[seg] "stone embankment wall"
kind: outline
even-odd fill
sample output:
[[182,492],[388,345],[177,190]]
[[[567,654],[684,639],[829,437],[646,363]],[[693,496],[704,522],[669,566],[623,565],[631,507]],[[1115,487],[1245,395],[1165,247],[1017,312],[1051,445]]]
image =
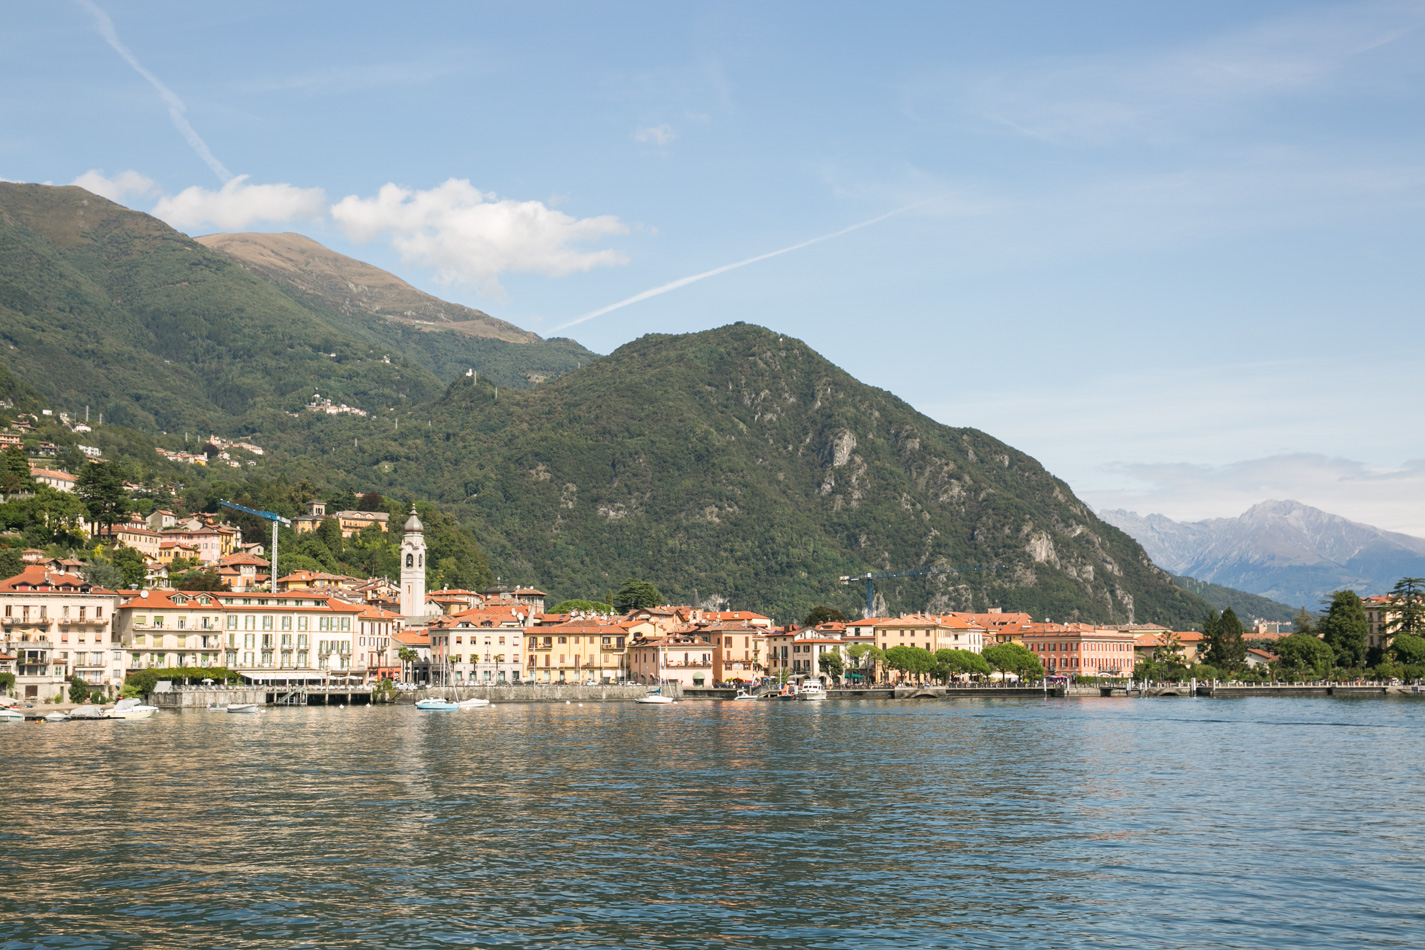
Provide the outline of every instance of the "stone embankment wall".
[[[421,699],[439,698],[457,701],[473,698],[484,698],[496,703],[539,702],[621,702],[630,701],[647,693],[649,687],[640,685],[620,686],[587,686],[571,684],[520,684],[500,686],[465,686],[437,687],[407,692],[397,691],[395,700],[396,704],[413,704]],[[663,686],[664,694],[676,699],[682,698],[683,692],[678,683],[668,683]]]
[[240,688],[174,690],[152,693],[148,698],[149,703],[161,709],[201,709],[213,704],[224,706],[231,704],[264,704],[271,689],[258,687]]

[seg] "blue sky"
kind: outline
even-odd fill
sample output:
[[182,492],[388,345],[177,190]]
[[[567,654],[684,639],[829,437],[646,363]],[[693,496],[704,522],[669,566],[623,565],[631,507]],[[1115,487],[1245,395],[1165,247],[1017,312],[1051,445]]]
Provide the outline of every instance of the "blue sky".
[[[864,381],[889,389],[942,423],[977,426],[1036,456],[1091,503],[1192,519],[1236,514],[1263,498],[1292,498],[1384,527],[1425,535],[1425,344],[1421,340],[1425,237],[1425,0],[1356,3],[640,4],[469,3],[387,4],[248,2],[228,5],[59,0],[8,8],[0,46],[0,178],[86,185],[188,232],[293,230],[394,272],[420,287],[548,335],[563,332],[604,353],[646,332],[684,332],[746,319],[801,338]],[[657,287],[805,244],[581,320]]]

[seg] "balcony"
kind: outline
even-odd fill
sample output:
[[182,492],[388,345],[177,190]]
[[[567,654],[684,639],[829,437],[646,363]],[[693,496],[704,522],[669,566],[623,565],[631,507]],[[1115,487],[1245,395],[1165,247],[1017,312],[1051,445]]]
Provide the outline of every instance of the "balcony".
[[22,627],[28,628],[39,627],[48,627],[51,619],[46,616],[42,617],[32,617],[23,615],[16,617],[6,617],[2,619],[5,626]]
[[101,627],[105,625],[107,621],[106,618],[86,617],[61,617],[58,621],[61,627],[85,627],[96,626]]

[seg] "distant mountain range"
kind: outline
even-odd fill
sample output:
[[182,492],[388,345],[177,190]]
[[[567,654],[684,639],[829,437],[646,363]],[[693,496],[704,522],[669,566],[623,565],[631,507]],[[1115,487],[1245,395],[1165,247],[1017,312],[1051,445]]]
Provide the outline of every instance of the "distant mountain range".
[[1098,516],[1138,540],[1155,563],[1173,573],[1266,596],[1271,599],[1313,610],[1335,590],[1352,589],[1362,595],[1386,592],[1403,576],[1425,576],[1425,539],[1375,528],[1293,501],[1270,500],[1254,506],[1239,517],[1182,523],[1158,514],[1143,516],[1123,510],[1101,510]]

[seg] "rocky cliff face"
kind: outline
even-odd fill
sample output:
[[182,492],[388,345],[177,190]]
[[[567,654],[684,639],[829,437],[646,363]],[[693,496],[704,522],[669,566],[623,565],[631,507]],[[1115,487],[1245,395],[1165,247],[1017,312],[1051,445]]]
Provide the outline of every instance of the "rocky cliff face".
[[1425,569],[1425,539],[1387,531],[1352,521],[1297,502],[1273,500],[1259,503],[1237,518],[1180,523],[1159,515],[1142,516],[1118,510],[1100,512],[1101,517],[1137,539],[1155,562],[1173,572],[1267,596],[1286,603],[1314,609],[1319,600],[1335,590],[1349,588],[1363,594],[1384,592],[1403,576],[1420,576]]

